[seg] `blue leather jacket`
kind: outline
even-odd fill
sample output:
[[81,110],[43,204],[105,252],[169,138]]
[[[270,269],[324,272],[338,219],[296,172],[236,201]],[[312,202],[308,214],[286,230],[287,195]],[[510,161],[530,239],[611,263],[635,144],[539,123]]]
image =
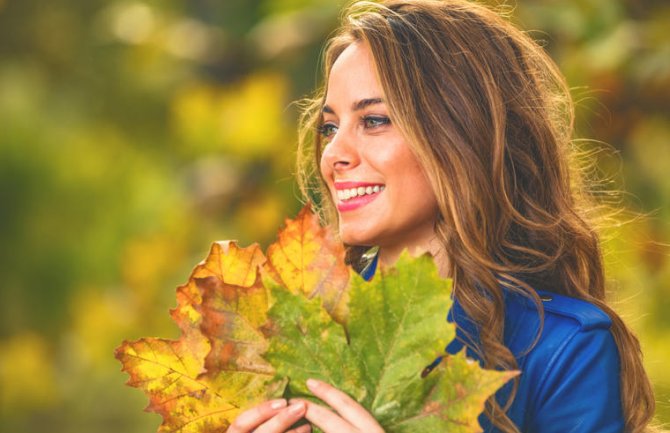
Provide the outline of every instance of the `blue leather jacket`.
[[[538,291],[544,306],[544,326],[539,339],[529,352],[540,325],[540,317],[533,303],[523,296],[506,293],[506,304],[504,342],[515,356],[521,373],[516,396],[507,414],[523,433],[624,433],[624,425],[620,394],[620,371],[618,350],[610,330],[611,322],[608,316],[597,307],[587,302],[547,292]],[[478,334],[475,327],[458,303],[454,302],[447,319],[457,324],[457,338],[447,346],[446,351],[453,354],[465,347],[469,356],[478,359],[471,347],[475,346]],[[511,386],[510,382],[495,395],[501,404],[507,401]],[[485,433],[499,433],[482,414],[480,421]],[[364,278],[371,279],[376,267],[376,259],[361,273]]]

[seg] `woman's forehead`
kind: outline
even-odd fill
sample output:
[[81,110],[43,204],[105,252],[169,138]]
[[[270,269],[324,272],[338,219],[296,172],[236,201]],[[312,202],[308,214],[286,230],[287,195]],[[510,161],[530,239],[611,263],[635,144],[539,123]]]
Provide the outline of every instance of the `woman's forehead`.
[[335,110],[359,110],[373,104],[384,103],[384,93],[378,77],[373,57],[370,49],[367,44],[355,43],[349,45],[338,57],[331,68],[326,89],[324,112]]

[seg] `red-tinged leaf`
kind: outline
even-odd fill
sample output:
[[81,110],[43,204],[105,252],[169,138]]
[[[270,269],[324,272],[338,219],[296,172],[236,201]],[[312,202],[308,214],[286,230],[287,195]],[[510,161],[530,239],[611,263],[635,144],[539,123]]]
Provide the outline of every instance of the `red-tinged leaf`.
[[147,410],[159,413],[164,418],[159,432],[205,433],[224,431],[241,410],[281,393],[285,383],[272,381],[274,370],[260,355],[267,349],[267,342],[258,329],[266,321],[267,305],[267,294],[260,281],[259,265],[265,260],[258,246],[242,249],[231,243],[214,243],[207,259],[195,268],[188,283],[177,288],[177,305],[171,315],[182,331],[181,337],[175,341],[150,338],[125,343],[117,349],[116,355],[130,376],[129,385],[142,389],[150,397]]
[[208,375],[215,375],[219,371],[246,371],[263,375],[273,375],[273,368],[259,356],[267,349],[267,341],[259,329],[267,320],[268,298],[266,290],[259,281],[254,286],[244,287],[228,285],[213,277],[196,280],[198,287],[203,292],[203,301],[199,309],[203,317],[201,329],[210,341],[211,349],[205,360],[205,367]]
[[318,218],[306,205],[294,220],[287,220],[285,227],[279,233],[277,241],[268,248],[267,255],[268,260],[264,267],[279,284],[295,294],[303,294],[310,299],[319,295],[327,311],[340,323],[345,323],[347,312],[347,287],[350,269],[344,262],[344,246],[335,240],[333,234],[319,224]]
[[202,296],[196,285],[194,280],[190,278],[189,282],[177,288],[176,294],[177,302],[177,306],[170,311],[171,316],[180,329],[185,334],[198,330],[202,320],[202,316],[196,307],[202,303]]
[[194,272],[194,280],[202,297],[202,301],[198,308],[203,317],[200,329],[209,340],[212,347],[205,361],[205,369],[210,375],[222,370],[247,371],[270,376],[274,370],[260,356],[267,348],[267,342],[258,330],[267,322],[268,296],[259,276],[259,266],[266,260],[257,244],[247,248],[240,248],[233,242],[218,242],[213,244],[209,256]]

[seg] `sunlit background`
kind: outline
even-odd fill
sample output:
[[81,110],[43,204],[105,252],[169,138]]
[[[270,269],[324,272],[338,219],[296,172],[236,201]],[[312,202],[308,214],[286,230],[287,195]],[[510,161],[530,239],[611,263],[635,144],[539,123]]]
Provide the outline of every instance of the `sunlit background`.
[[[174,304],[174,288],[186,280],[192,267],[205,256],[212,240],[231,238],[268,245],[285,215],[294,215],[300,206],[293,177],[297,108],[290,103],[308,94],[319,81],[318,56],[324,39],[337,23],[340,0],[202,0],[120,1],[98,0],[0,0],[0,432],[154,432],[161,421],[157,415],[141,412],[148,401],[140,391],[124,386],[126,379],[112,353],[122,340],[152,335],[174,337],[178,334],[167,313]],[[519,0],[513,15],[518,22],[540,39],[564,71],[579,103],[578,135],[604,141],[611,149],[598,153],[601,179],[611,179],[607,188],[623,191],[621,208],[647,217],[608,230],[605,244],[613,301],[642,339],[646,364],[657,391],[659,421],[670,422],[670,238],[670,4],[663,0]]]

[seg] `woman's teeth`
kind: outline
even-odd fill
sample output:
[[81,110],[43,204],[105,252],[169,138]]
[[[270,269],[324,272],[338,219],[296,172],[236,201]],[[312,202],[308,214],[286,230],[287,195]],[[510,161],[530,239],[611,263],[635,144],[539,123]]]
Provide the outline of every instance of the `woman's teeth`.
[[374,194],[383,191],[386,187],[383,185],[376,185],[374,186],[370,186],[339,190],[337,192],[337,196],[340,201],[345,201],[352,198],[360,196]]

